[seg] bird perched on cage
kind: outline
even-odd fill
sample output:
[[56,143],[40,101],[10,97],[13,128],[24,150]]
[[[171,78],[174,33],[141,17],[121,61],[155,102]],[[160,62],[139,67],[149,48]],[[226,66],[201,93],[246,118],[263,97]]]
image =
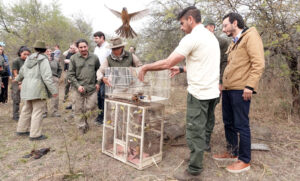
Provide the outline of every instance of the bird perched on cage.
[[136,20],[142,18],[146,15],[148,14],[148,9],[146,9],[132,13],[129,14],[126,7],[123,7],[122,11],[120,12],[117,11],[109,8],[105,5],[106,8],[108,9],[115,15],[119,18],[121,18],[123,24],[122,25],[122,26],[115,31],[119,36],[126,38],[133,38],[138,35],[136,33],[133,29],[132,29],[129,23],[130,23],[130,21]]

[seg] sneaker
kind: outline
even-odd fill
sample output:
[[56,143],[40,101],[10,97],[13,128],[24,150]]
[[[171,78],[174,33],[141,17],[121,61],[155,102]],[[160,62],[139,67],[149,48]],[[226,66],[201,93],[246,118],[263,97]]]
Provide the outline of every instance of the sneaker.
[[235,156],[227,152],[220,154],[216,154],[211,157],[214,159],[220,161],[235,161],[237,160],[237,156]]
[[189,173],[187,170],[184,170],[180,171],[180,170],[176,172],[173,175],[173,177],[180,181],[200,181],[201,179],[199,177],[200,173],[194,174]]
[[38,137],[32,137],[28,138],[31,140],[29,141],[42,140],[47,139],[47,136],[43,135],[42,135]]
[[69,110],[72,109],[72,105],[68,105],[70,106],[66,106],[65,109]]
[[16,132],[16,135],[19,136],[29,136],[30,132]]
[[233,164],[226,167],[226,170],[231,173],[239,173],[250,170],[250,163],[244,163],[243,161],[239,160],[238,161],[233,163]]

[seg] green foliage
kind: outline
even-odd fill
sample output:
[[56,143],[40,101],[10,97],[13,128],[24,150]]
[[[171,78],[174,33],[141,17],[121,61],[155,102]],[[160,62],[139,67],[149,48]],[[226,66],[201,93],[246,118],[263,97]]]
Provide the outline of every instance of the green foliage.
[[300,30],[300,25],[297,25],[296,28],[296,30],[299,34]]
[[280,69],[282,70],[280,74],[280,76],[285,77],[289,76],[291,72],[287,64],[284,63],[280,65]]
[[39,39],[45,41],[50,48],[57,44],[59,44],[62,50],[68,49],[69,44],[80,38],[90,39],[92,30],[91,25],[83,19],[79,18],[72,20],[63,15],[57,3],[53,2],[49,5],[44,5],[41,1],[35,0],[22,0],[10,6],[5,6],[2,2],[0,5],[0,26],[1,30],[0,33],[2,40],[6,42],[6,53],[14,55],[17,49],[22,45],[26,45],[31,48],[35,41]]
[[272,53],[268,50],[264,52],[265,56],[268,56]]

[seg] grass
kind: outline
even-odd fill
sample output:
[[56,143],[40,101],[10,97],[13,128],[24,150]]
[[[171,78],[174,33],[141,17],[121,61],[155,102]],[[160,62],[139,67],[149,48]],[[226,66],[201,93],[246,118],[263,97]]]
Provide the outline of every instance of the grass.
[[[169,145],[164,146],[163,162],[158,163],[158,167],[153,166],[142,171],[137,170],[114,159],[101,153],[102,128],[91,123],[91,130],[85,135],[80,135],[72,119],[64,119],[72,112],[64,110],[65,104],[60,104],[60,110],[63,116],[62,118],[46,118],[43,122],[43,133],[50,137],[46,140],[37,142],[32,142],[26,137],[16,137],[15,132],[17,123],[11,119],[11,113],[12,107],[10,99],[7,105],[0,104],[1,115],[0,120],[0,180],[96,180],[115,181],[119,180],[126,181],[174,180],[172,174],[181,163],[184,168],[187,164],[181,161],[189,155],[189,149],[185,146],[174,147]],[[267,86],[261,86],[261,90],[254,97],[252,101],[250,114],[252,134],[252,142],[268,144],[271,148],[271,152],[252,151],[252,163],[250,171],[242,174],[230,174],[223,168],[229,163],[215,162],[211,157],[213,153],[222,152],[225,148],[224,128],[222,121],[220,103],[216,109],[216,123],[212,139],[212,153],[206,153],[204,157],[204,170],[201,177],[206,181],[253,180],[288,180],[295,181],[300,178],[300,121],[290,115],[290,99],[289,94],[278,92],[278,89],[273,90],[265,88]],[[170,101],[166,108],[167,115],[180,114],[185,114],[186,104],[186,87],[182,85],[177,85],[172,87]],[[27,154],[33,149],[45,148],[46,147],[51,147],[51,151],[40,159],[24,159],[23,156]],[[62,102],[63,95],[63,89],[61,85],[60,103]],[[69,156],[67,156],[66,149],[66,145],[68,148]]]

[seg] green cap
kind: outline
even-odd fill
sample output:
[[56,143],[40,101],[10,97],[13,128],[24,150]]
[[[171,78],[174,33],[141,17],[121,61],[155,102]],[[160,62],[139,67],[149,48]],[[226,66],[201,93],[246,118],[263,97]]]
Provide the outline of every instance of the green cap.
[[35,44],[34,44],[33,48],[46,49],[47,49],[45,42],[40,40],[36,40]]
[[204,18],[202,22],[203,25],[205,26],[210,25],[214,25],[215,27],[215,21],[210,17],[208,16]]

